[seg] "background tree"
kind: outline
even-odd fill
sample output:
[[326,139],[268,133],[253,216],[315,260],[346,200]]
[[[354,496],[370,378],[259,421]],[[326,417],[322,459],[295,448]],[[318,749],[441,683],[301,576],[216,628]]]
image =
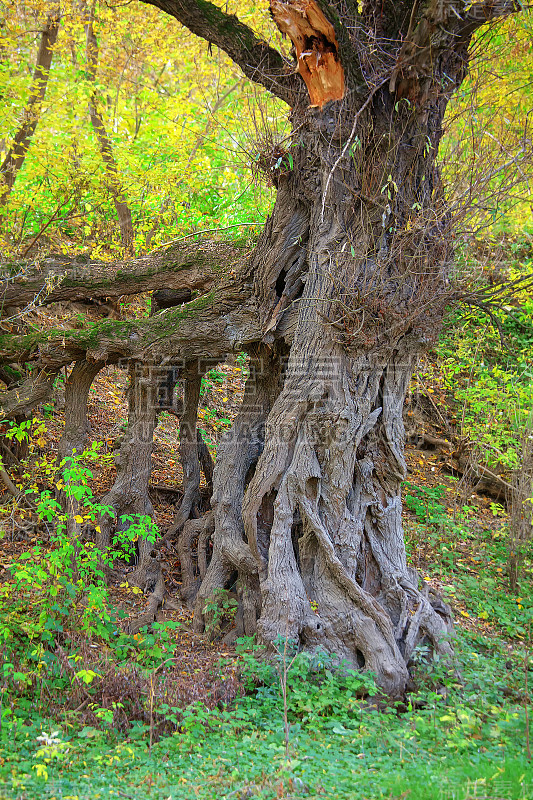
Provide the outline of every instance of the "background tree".
[[[125,15],[123,7],[100,5],[94,29],[98,38],[98,63],[96,81],[92,80],[87,58],[86,15],[78,3],[67,1],[61,4],[61,33],[56,41],[45,101],[41,106],[41,122],[32,139],[32,154],[20,172],[8,206],[3,209],[2,253],[20,256],[37,235],[36,244],[71,255],[91,248],[94,255],[118,258],[123,247],[110,182],[97,136],[88,121],[88,108],[96,92],[97,109],[105,129],[134,224],[136,253],[171,239],[185,227],[213,227],[261,218],[250,214],[257,208],[257,196],[236,157],[241,128],[247,117],[247,97],[252,91],[242,83],[232,92],[239,76],[236,68],[222,52],[210,57],[203,42],[172,21],[169,32],[168,20],[156,10],[136,3]],[[0,125],[0,152],[6,155],[19,127],[30,90],[35,57],[35,31],[45,27],[49,5],[38,0],[8,8],[0,34],[0,55],[3,59],[2,88],[6,101]],[[233,201],[240,196],[238,214]]]
[[45,97],[54,50],[59,28],[59,9],[55,9],[47,18],[41,36],[30,93],[29,100],[23,114],[23,120],[11,143],[8,151],[0,165],[0,174],[3,184],[0,196],[0,205],[5,204],[12,190],[18,173],[22,167],[33,136],[38,124],[41,111],[41,107]]
[[[124,190],[121,184],[111,142],[107,133],[104,122],[98,108],[98,98],[96,88],[91,95],[89,106],[89,113],[92,126],[97,137],[102,157],[108,177],[109,187],[114,203],[118,218],[122,241],[125,249],[131,252],[134,236],[132,218],[130,209],[124,197]],[[98,61],[98,42],[94,27],[96,6],[96,0],[86,9],[86,22],[85,26],[86,40],[86,57],[88,76],[89,81],[95,84]]]

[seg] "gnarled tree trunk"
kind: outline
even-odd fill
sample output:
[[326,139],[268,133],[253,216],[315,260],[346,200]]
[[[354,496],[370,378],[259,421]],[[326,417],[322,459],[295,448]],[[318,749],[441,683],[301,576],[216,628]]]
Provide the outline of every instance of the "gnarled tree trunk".
[[[286,635],[308,649],[325,648],[352,664],[373,671],[380,686],[398,697],[409,683],[409,667],[414,648],[424,642],[440,655],[452,657],[449,607],[419,586],[417,574],[407,565],[401,519],[400,485],[405,475],[402,408],[415,359],[436,337],[447,298],[453,250],[452,223],[436,161],[447,103],[466,75],[470,40],[483,23],[519,10],[515,0],[362,2],[326,0],[270,0],[271,14],[279,29],[293,41],[294,62],[257,37],[246,25],[206,0],[144,0],[173,15],[195,33],[225,50],[247,75],[291,106],[292,138],[275,142],[271,153],[261,152],[256,162],[278,189],[276,204],[250,260],[209,279],[212,292],[182,310],[164,312],[110,338],[111,325],[63,339],[59,356],[51,346],[48,365],[84,351],[94,359],[174,356],[188,363],[246,347],[253,359],[240,414],[220,447],[213,479],[212,513],[202,522],[185,522],[182,545],[197,534],[203,550],[212,535],[213,553],[198,590],[195,602],[195,628],[204,629],[206,601],[222,588],[238,587],[241,629],[270,643]],[[140,364],[130,399],[130,416],[115,485],[105,500],[120,513],[152,513],[147,491],[158,381]],[[184,461],[190,460],[190,494],[179,523],[191,514],[198,480],[198,451],[192,432],[183,444]],[[24,337],[7,343],[5,361],[18,359],[28,345]],[[197,403],[197,386],[192,379],[188,413],[192,421]],[[106,547],[111,528],[106,520],[99,540]],[[188,590],[194,591],[194,564],[188,564]],[[197,286],[192,276],[184,289]]]
[[[447,101],[465,76],[469,38],[484,20],[516,9],[513,3],[431,3],[363,4],[286,0],[271,0],[271,13],[280,30],[292,39],[299,71],[313,104],[305,109],[299,90],[282,81],[272,91],[285,99],[291,90],[293,132],[290,147],[281,142],[258,159],[278,189],[277,202],[253,257],[254,293],[262,318],[262,349],[254,351],[263,368],[248,381],[242,410],[220,451],[215,469],[212,505],[214,513],[213,556],[195,603],[196,629],[202,630],[205,602],[218,588],[229,588],[239,578],[245,630],[270,643],[287,634],[305,648],[325,648],[351,663],[373,671],[380,685],[392,695],[400,695],[409,683],[409,663],[416,644],[426,642],[439,654],[452,656],[450,608],[418,586],[418,575],[407,565],[401,519],[401,482],[405,476],[402,408],[415,360],[437,334],[446,300],[449,266],[452,260],[451,226],[436,162]],[[149,0],[224,49],[239,63],[257,63],[255,79],[267,86],[273,63],[269,52],[262,72],[258,61],[259,41],[243,40],[239,22],[214,10],[208,14],[204,3],[183,4],[178,0]],[[291,346],[286,371],[278,382],[280,340]],[[234,50],[240,35],[243,43],[240,59]]]
[[[364,115],[357,158],[350,154],[334,167],[350,135],[350,114],[311,110],[298,119],[292,170],[279,179],[277,204],[257,251],[256,291],[262,300],[266,340],[281,333],[292,343],[283,382],[264,357],[249,384],[242,411],[227,444],[220,450],[214,476],[213,508],[215,512],[214,555],[196,605],[197,627],[201,627],[202,609],[213,590],[234,580],[236,572],[247,589],[246,633],[258,631],[262,639],[271,642],[286,634],[306,648],[322,647],[376,674],[381,685],[392,694],[401,694],[408,681],[408,664],[415,645],[426,639],[438,653],[449,654],[450,611],[438,598],[429,598],[419,590],[417,575],[407,566],[402,532],[400,486],[405,474],[402,409],[414,363],[439,326],[450,253],[441,240],[446,231],[434,159],[420,154],[430,136],[431,152],[437,151],[441,114],[422,130],[416,112],[396,113],[387,94],[379,94]],[[260,434],[248,419],[252,414],[266,426]]]
[[92,384],[97,374],[106,364],[101,361],[88,361],[84,359],[76,362],[69,375],[65,389],[65,425],[58,449],[60,459],[70,456],[74,451],[79,455],[84,451],[89,431],[87,412],[88,395]]

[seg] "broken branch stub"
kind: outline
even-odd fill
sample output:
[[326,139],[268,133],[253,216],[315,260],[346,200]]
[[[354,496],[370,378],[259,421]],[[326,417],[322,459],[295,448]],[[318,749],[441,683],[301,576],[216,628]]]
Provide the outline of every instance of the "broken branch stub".
[[310,96],[311,106],[321,108],[327,101],[343,99],[345,91],[344,71],[338,55],[338,44],[333,27],[314,0],[271,0],[270,6],[273,18],[281,32],[290,38],[294,47],[298,65],[298,70],[306,85]]

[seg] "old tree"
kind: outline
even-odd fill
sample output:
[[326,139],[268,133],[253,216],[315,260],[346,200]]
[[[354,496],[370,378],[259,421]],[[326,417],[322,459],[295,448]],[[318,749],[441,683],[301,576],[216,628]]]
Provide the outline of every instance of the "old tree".
[[[161,388],[179,379],[185,386],[179,433],[185,492],[169,536],[178,536],[187,599],[194,604],[196,629],[203,630],[206,602],[219,588],[239,587],[239,630],[269,643],[287,635],[305,649],[324,648],[376,674],[379,684],[392,695],[401,694],[409,683],[409,666],[414,647],[422,641],[444,656],[452,654],[450,609],[436,596],[420,588],[417,573],[407,565],[402,529],[400,487],[405,474],[402,409],[415,360],[435,339],[444,310],[453,258],[452,219],[436,160],[448,101],[466,77],[471,39],[481,26],[520,9],[511,0],[407,0],[398,2],[363,0],[270,0],[271,18],[291,46],[290,56],[270,46],[234,16],[206,0],[145,0],[228,54],[250,80],[258,83],[289,106],[292,136],[263,149],[256,163],[277,187],[277,201],[252,254],[230,243],[189,240],[136,260],[111,265],[49,257],[36,264],[11,264],[4,274],[4,306],[71,299],[107,297],[158,289],[162,307],[149,319],[135,323],[106,321],[87,331],[61,331],[60,335],[2,336],[3,379],[10,384],[8,365],[35,362],[40,366],[24,384],[9,386],[2,398],[3,416],[20,417],[48,395],[60,368],[74,362],[67,385],[63,455],[83,446],[86,430],[86,399],[92,380],[104,364],[127,361],[131,371],[129,423],[118,458],[117,479],[105,501],[121,513],[152,513],[148,487],[153,433]],[[220,448],[212,480],[211,512],[197,518],[200,469],[211,479],[209,460],[197,436],[196,421],[201,375],[210,364],[244,348],[250,356],[250,372],[240,413]],[[163,582],[149,545],[141,547],[137,579],[151,584],[153,608],[162,600]],[[115,523],[110,517],[100,521],[99,544],[105,547]],[[195,579],[190,544],[196,537],[201,583]],[[208,564],[206,543],[211,536],[214,551]]]

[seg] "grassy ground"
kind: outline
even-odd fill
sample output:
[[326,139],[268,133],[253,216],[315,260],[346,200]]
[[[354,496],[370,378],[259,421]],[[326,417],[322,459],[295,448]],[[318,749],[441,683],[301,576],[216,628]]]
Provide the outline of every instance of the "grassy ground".
[[[168,699],[165,688],[179,677],[157,669],[169,652],[136,661],[143,678],[144,709],[152,709],[152,733],[149,719],[138,719],[128,728],[116,731],[116,716],[98,693],[98,676],[85,688],[97,701],[90,725],[82,712],[65,711],[47,719],[48,695],[34,683],[30,695],[21,691],[18,699],[6,696],[13,712],[5,714],[0,743],[0,798],[35,798],[153,798],[158,800],[200,798],[338,798],[345,800],[410,797],[414,800],[489,798],[503,800],[533,799],[533,767],[527,753],[526,714],[532,715],[525,693],[527,637],[525,621],[531,614],[531,582],[525,577],[520,604],[505,588],[505,548],[502,542],[502,519],[497,517],[490,528],[491,518],[474,505],[459,523],[449,515],[432,526],[419,522],[415,513],[407,511],[407,539],[424,577],[448,596],[458,621],[455,670],[438,663],[427,664],[420,649],[416,690],[402,703],[389,705],[376,694],[361,698],[364,689],[373,691],[371,681],[335,669],[327,658],[287,657],[287,712],[282,701],[283,649],[275,665],[264,664],[250,641],[242,641],[239,654],[226,650],[226,657],[217,664],[217,646],[211,646],[211,659],[197,662],[188,679],[200,685],[208,672],[219,687],[233,681],[228,703],[209,701],[209,685],[184,712],[184,702]],[[188,655],[177,645],[174,660],[178,663]],[[290,725],[287,748],[285,738],[285,714]],[[533,684],[533,669],[528,668],[529,683]],[[68,682],[56,690],[69,692]]]
[[445,676],[446,692],[442,694],[431,681],[410,697],[407,705],[389,707],[361,700],[325,667],[306,677],[306,665],[294,664],[288,678],[288,717],[291,723],[287,756],[284,737],[284,715],[276,673],[262,674],[261,686],[235,703],[230,709],[209,712],[200,706],[190,709],[177,733],[161,738],[150,750],[148,725],[136,725],[127,736],[117,737],[112,730],[85,726],[82,730],[29,718],[4,732],[1,749],[0,796],[7,798],[150,798],[287,798],[291,797],[368,798],[412,797],[418,800],[449,798],[531,798],[533,794],[533,771],[526,752],[524,707],[521,701],[524,674],[518,654],[509,659],[505,644],[462,633],[458,645],[462,684],[452,675]]

